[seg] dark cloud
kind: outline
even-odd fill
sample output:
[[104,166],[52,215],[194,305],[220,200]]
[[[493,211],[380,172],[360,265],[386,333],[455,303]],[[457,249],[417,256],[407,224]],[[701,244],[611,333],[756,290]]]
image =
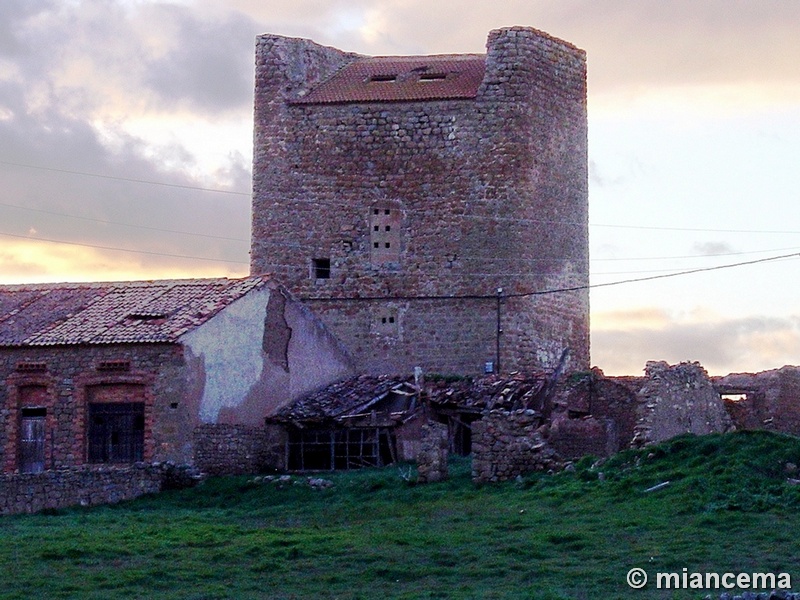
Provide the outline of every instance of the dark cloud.
[[[228,3],[260,19],[272,32],[311,36],[324,44],[341,45],[344,49],[367,53],[481,52],[489,29],[513,25],[531,25],[575,44],[588,51],[590,87],[595,93],[617,87],[758,82],[800,83],[800,71],[796,67],[796,58],[800,53],[800,3],[783,0],[704,0],[605,0],[599,3],[586,0],[507,0],[503,2],[401,0],[308,2],[233,0]],[[355,24],[349,29],[341,24],[347,22]]]
[[[252,110],[252,53],[255,24],[245,16],[235,14],[211,20],[180,7],[161,5],[125,5],[113,2],[53,3],[24,1],[0,2],[0,55],[6,54],[0,73],[0,233],[0,246],[7,261],[11,247],[29,239],[50,239],[82,244],[143,250],[141,255],[94,249],[95,254],[108,257],[107,270],[114,270],[114,256],[143,267],[205,268],[211,274],[230,267],[246,273],[247,264],[184,260],[157,254],[194,256],[247,263],[249,242],[249,197],[186,189],[172,186],[211,187],[247,192],[250,186],[250,166],[246,147],[231,154],[200,181],[188,173],[196,171],[195,149],[178,142],[156,145],[125,131],[125,121],[153,114],[162,119],[204,118],[212,120],[239,110],[246,121]],[[169,233],[158,229],[191,232],[199,235]],[[20,273],[27,276],[36,270],[26,266]],[[136,182],[157,181],[167,186]],[[20,263],[35,264],[23,256]]]
[[262,29],[254,20],[240,13],[232,12],[212,17],[186,7],[159,3],[126,5],[120,2],[32,3],[30,8],[22,9],[28,2],[0,3],[0,18],[4,17],[0,31],[0,53],[5,49],[15,68],[13,79],[25,89],[30,107],[55,106],[64,113],[70,111],[77,116],[111,108],[129,112],[186,109],[211,115],[230,110],[249,110],[252,103],[253,59],[254,36]]
[[692,245],[692,253],[708,256],[731,254],[735,253],[735,249],[727,242],[710,241],[708,242],[697,242]]
[[23,52],[27,45],[19,34],[19,25],[38,13],[49,9],[53,6],[53,2],[44,0],[6,0],[0,3],[0,55],[12,56]]
[[[181,171],[158,168],[158,161],[144,156],[144,143],[130,136],[111,153],[103,144],[92,127],[84,122],[52,114],[46,121],[38,120],[34,125],[25,117],[0,122],[0,162],[0,187],[4,190],[0,212],[0,232],[19,236],[35,231],[31,239],[51,239],[159,253],[247,261],[249,200],[247,196],[220,194],[171,186],[204,186]],[[236,186],[227,189],[247,190],[249,186],[249,166],[242,160],[227,167],[222,175]],[[143,254],[139,258],[143,264],[167,264],[186,265],[209,264]],[[157,229],[192,232],[205,235],[183,235],[168,233]],[[0,245],[18,239],[0,236]],[[222,240],[217,237],[235,238],[243,241]],[[153,185],[143,182],[160,182],[169,185]],[[104,177],[91,177],[84,173],[100,174]],[[97,222],[110,221],[128,226]]]
[[254,39],[260,28],[254,21],[238,13],[234,13],[221,20],[209,21],[198,18],[187,7],[159,6],[149,9],[155,19],[166,20],[173,24],[174,36],[171,50],[148,61],[144,81],[163,101],[182,103],[195,109],[214,111],[234,109],[250,109],[252,102],[254,70],[253,61]]

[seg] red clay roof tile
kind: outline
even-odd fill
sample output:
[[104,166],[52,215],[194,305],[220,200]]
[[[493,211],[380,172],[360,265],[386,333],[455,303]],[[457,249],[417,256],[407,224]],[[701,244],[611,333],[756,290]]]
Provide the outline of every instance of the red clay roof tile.
[[485,56],[476,54],[452,55],[368,57],[357,59],[345,66],[328,79],[317,85],[304,95],[292,100],[291,104],[315,104],[369,102],[388,102],[445,99],[465,99],[474,98],[483,79],[485,70]]
[[0,346],[27,346],[83,344],[176,342],[180,336],[205,322],[221,310],[253,289],[266,283],[269,277],[251,277],[240,279],[223,278],[101,283],[80,283],[13,285],[0,286]]

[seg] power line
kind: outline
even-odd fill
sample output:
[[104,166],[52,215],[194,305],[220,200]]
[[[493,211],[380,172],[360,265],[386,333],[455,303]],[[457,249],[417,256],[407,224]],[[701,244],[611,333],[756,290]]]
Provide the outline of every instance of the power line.
[[[103,174],[33,165],[4,160],[0,160],[0,164],[67,174],[86,176],[126,182],[153,185],[192,190],[251,197],[252,193],[238,191],[170,183],[148,180],[107,175]],[[590,227],[686,232],[776,234],[800,234],[798,230],[760,230],[676,227],[589,223]],[[463,218],[502,220],[525,223],[531,223],[578,226],[584,222],[518,218],[520,217],[504,217],[461,214]],[[292,202],[297,202],[322,205],[352,207],[352,203],[344,202],[323,202],[307,199],[293,199]],[[425,209],[405,209],[406,212],[418,213],[426,215],[430,212]],[[115,223],[120,225],[134,227],[130,225]]]
[[[33,238],[29,236],[4,232],[0,232],[0,235],[35,241],[81,246],[99,249],[187,259],[238,264],[249,264],[249,262],[196,256],[156,252],[68,241],[42,237]],[[489,278],[504,277],[520,277],[548,275],[548,273],[535,273],[531,272],[509,273],[500,272],[492,273],[471,272],[462,274],[466,277],[485,277]],[[538,261],[563,262],[568,262],[572,259],[513,259],[469,258],[465,257],[458,260],[518,260],[522,262]],[[651,278],[670,277],[675,275],[714,270],[720,268],[729,268],[724,266],[710,267],[688,271],[672,272],[666,275],[659,275]],[[590,273],[594,276],[601,275],[630,274],[648,272],[658,272],[653,270],[633,271]],[[276,264],[274,266],[295,270],[303,267],[295,264]],[[727,256],[728,254],[719,255],[700,255],[675,258],[703,258],[719,256]],[[776,260],[774,257],[732,265],[752,264],[765,261]],[[272,245],[297,248],[302,246],[295,244],[266,243]],[[237,241],[245,241],[234,238],[226,238],[219,236],[203,236],[213,238]],[[771,250],[766,250],[747,253],[731,253],[730,255],[748,254],[766,252]],[[151,228],[160,231],[168,231],[172,233],[189,233]],[[613,260],[650,260],[652,259],[615,259]],[[87,218],[88,220],[106,222],[101,220]],[[608,285],[616,285],[612,284],[598,284],[598,287]],[[797,254],[789,254],[789,258]],[[670,269],[660,271],[675,271]],[[431,255],[422,255],[436,258]]]
[[776,234],[800,234],[800,231],[780,230],[752,230],[730,229],[697,228],[675,227],[649,226],[642,226],[611,224],[606,224],[594,223],[589,225],[593,227],[618,228],[626,229],[647,230],[674,231],[689,232],[735,233],[753,233]]
[[106,175],[102,174],[71,170],[40,166],[33,165],[8,161],[0,160],[0,164],[67,174],[87,176],[92,177],[126,182],[161,186],[175,188],[226,194],[246,196],[250,196],[250,193],[215,188],[211,188],[181,184],[177,184],[140,179]]
[[107,246],[75,242],[66,241],[40,237],[32,238],[28,236],[8,233],[0,231],[0,235],[4,236],[24,239],[30,241],[43,241],[53,243],[87,247],[98,249],[126,252],[159,256],[216,262],[221,262],[237,264],[250,264],[247,262],[224,259],[165,253],[142,250],[138,250]]
[[479,300],[519,298],[543,295],[581,291],[604,287],[608,287],[627,284],[675,277],[705,272],[732,268],[786,259],[800,257],[800,253],[791,254],[743,262],[646,277],[618,281],[600,284],[592,284],[561,288],[501,295],[497,294],[490,295],[470,294],[466,295],[394,296],[374,296],[338,298],[334,297],[299,298],[304,301],[329,302],[347,302],[380,301],[390,300],[396,301],[431,300],[463,300],[468,299]]
[[593,284],[568,288],[562,288],[533,292],[514,294],[510,294],[505,297],[524,297],[564,292],[576,291],[621,285],[625,284],[655,280],[706,272],[726,269],[780,260],[800,257],[800,253],[794,253],[790,254],[725,265],[721,265],[672,273],[619,281],[600,284]]
[[[0,160],[0,164],[65,174],[128,182],[215,193],[251,197],[252,193],[189,185],[95,173],[34,165],[4,160]],[[600,227],[649,231],[667,231],[709,233],[735,233],[786,234],[797,235],[800,231],[782,230],[728,229],[689,227],[672,227],[637,225],[625,225],[606,223],[588,223],[589,227]],[[142,225],[134,225],[66,214],[2,203],[5,206],[47,213],[67,217],[142,229],[236,241],[246,241],[241,239],[164,229]],[[504,217],[462,214],[462,218],[481,220],[506,221],[518,223],[533,223],[548,225],[583,226],[587,224],[581,221],[565,221],[541,219],[529,219],[518,217]],[[350,202],[322,202],[310,199],[294,198],[291,203],[303,203],[327,206],[335,206],[352,207]],[[428,216],[430,211],[425,209],[412,209],[406,208],[405,212],[416,213]],[[647,260],[645,259],[598,259],[602,260]],[[266,242],[270,245],[283,245],[277,242]],[[725,253],[713,256],[726,256]]]
[[[230,237],[161,228],[152,226],[131,224],[122,222],[95,218],[1,202],[0,206],[16,209],[105,224],[165,233],[184,235],[244,243],[251,243],[248,239]],[[721,257],[793,250],[797,248],[782,248],[756,251],[690,255],[663,257],[591,258],[590,262],[670,260]],[[470,256],[458,256],[456,260],[473,262],[482,261],[526,263],[531,262],[542,262],[572,259],[532,258],[477,257]],[[266,245],[280,247],[300,249],[304,247],[303,244],[286,242],[262,242]],[[597,274],[613,274],[634,273],[638,271],[630,271],[626,272],[600,273]],[[57,240],[48,240],[57,243],[61,243]],[[437,256],[427,255],[432,259]]]
[[762,250],[737,252],[718,253],[710,254],[701,254],[677,256],[665,257],[649,257],[611,258],[607,258],[589,259],[593,262],[620,261],[678,260],[682,259],[711,258],[729,256],[735,256],[776,252],[783,252],[797,250],[800,248],[792,247],[794,248],[786,248]]
[[42,213],[57,216],[99,223],[160,232],[185,235],[230,241],[249,243],[249,241],[241,238],[236,238],[183,231],[166,229],[143,225],[138,225],[108,220],[94,218],[29,207],[0,202],[0,206]]

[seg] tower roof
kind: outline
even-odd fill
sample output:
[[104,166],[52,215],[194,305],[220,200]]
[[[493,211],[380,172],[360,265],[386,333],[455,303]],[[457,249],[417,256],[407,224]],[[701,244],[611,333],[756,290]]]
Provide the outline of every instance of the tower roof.
[[483,79],[485,70],[485,54],[451,54],[448,55],[364,57],[347,64],[328,79],[320,83],[303,95],[293,100],[292,104],[316,104],[362,102],[382,102],[474,98]]

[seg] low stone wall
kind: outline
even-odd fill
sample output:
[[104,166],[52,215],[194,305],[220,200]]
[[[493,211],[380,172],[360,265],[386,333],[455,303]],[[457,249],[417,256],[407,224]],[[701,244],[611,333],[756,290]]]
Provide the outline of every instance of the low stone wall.
[[431,422],[421,427],[421,439],[420,450],[417,456],[418,482],[423,483],[442,481],[448,477],[448,428],[446,424]]
[[195,466],[204,473],[210,475],[231,475],[254,474],[266,471],[269,462],[268,455],[270,446],[265,428],[257,428],[227,424],[205,424],[196,428],[194,432]]
[[567,418],[563,413],[551,423],[546,438],[548,442],[561,457],[571,460],[590,455],[601,457],[611,455],[619,451],[616,431],[616,423],[610,418],[600,419],[590,415],[585,417],[574,419]]
[[138,464],[128,467],[76,467],[45,472],[37,474],[10,474],[0,475],[0,515],[37,512],[47,509],[55,509],[73,506],[90,506],[114,503],[161,491],[165,471],[161,465]]
[[561,468],[562,464],[557,454],[538,431],[541,424],[541,415],[535,411],[527,409],[514,411],[494,410],[480,420],[472,423],[472,477],[475,482],[493,482],[506,480],[535,471],[544,471]]

